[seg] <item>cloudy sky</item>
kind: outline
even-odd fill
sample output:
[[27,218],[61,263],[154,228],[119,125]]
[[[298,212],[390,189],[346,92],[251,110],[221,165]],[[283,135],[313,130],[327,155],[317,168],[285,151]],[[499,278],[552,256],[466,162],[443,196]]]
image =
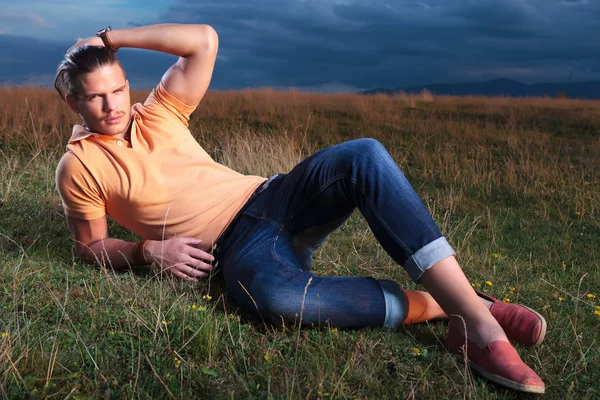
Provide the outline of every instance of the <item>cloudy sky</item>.
[[[502,77],[515,79],[525,83],[600,80],[600,0],[105,0],[92,2],[76,0],[0,0],[0,83],[51,85],[56,67],[65,51],[78,38],[92,36],[97,29],[110,25],[115,29],[154,23],[208,23],[219,32],[220,48],[211,88],[220,90],[250,87],[297,88],[304,90],[333,91],[352,91],[381,87],[405,87],[430,83],[448,83],[485,80]],[[134,88],[152,88],[175,58],[147,51],[123,49],[118,52]]]

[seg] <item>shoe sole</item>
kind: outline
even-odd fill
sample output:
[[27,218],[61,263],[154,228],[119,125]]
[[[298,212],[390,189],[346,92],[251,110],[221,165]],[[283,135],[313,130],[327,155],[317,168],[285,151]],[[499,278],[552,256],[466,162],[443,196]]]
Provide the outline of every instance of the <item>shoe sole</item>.
[[543,341],[545,338],[547,327],[547,323],[544,317],[540,314],[534,310],[526,306],[522,305],[519,305],[530,311],[537,316],[540,320],[542,324],[539,337],[538,338],[531,346],[536,347],[534,346],[539,346]]
[[468,362],[471,368],[488,380],[495,383],[521,392],[541,394],[545,393],[545,386],[540,386],[521,384],[517,382],[512,381],[492,373],[486,371],[471,361]]

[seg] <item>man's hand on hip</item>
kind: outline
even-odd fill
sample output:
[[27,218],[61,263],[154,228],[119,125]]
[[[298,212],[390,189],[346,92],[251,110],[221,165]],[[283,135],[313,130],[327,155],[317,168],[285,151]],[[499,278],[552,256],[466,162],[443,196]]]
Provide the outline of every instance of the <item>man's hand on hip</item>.
[[144,256],[150,262],[154,261],[159,265],[162,271],[173,275],[183,280],[192,281],[196,281],[200,278],[205,278],[216,268],[211,264],[215,259],[213,255],[201,249],[202,241],[192,238],[177,238],[160,241],[148,241],[144,250]]

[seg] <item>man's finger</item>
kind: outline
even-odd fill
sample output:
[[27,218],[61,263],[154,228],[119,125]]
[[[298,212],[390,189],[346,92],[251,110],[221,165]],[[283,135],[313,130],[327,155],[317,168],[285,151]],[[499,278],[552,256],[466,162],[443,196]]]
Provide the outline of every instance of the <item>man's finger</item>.
[[206,252],[202,250],[193,247],[189,249],[189,253],[188,253],[192,258],[205,261],[212,262],[215,260],[215,257],[209,253]]
[[183,237],[185,238],[181,238],[181,240],[184,244],[191,245],[198,245],[202,243],[202,241],[201,240],[190,237]]
[[190,261],[187,265],[195,270],[200,271],[207,273],[211,272],[215,267],[212,265],[200,260],[193,260],[195,261]]
[[191,281],[195,282],[199,280],[182,272],[174,268],[170,270],[170,273],[177,277],[178,278],[187,281]]
[[203,278],[207,276],[208,275],[207,273],[202,271],[194,268],[188,265],[184,265],[186,266],[179,266],[178,270],[191,277],[196,278]]
[[194,258],[188,255],[186,261],[185,259],[185,264],[193,269],[208,272],[212,271],[215,268],[210,264],[208,263],[203,260]]
[[188,280],[197,281],[196,276],[203,277],[203,276],[190,271],[201,272],[195,270],[184,263],[179,263],[171,266],[165,269],[165,271],[174,275],[179,278],[184,280]]

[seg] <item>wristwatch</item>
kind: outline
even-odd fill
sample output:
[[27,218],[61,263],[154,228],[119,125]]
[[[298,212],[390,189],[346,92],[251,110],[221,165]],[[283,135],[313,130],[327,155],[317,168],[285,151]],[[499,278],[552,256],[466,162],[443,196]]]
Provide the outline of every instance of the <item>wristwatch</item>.
[[110,26],[108,26],[104,28],[97,31],[96,36],[98,36],[102,41],[105,47],[109,49],[114,52],[118,52],[118,48],[114,46],[108,34],[112,29]]

